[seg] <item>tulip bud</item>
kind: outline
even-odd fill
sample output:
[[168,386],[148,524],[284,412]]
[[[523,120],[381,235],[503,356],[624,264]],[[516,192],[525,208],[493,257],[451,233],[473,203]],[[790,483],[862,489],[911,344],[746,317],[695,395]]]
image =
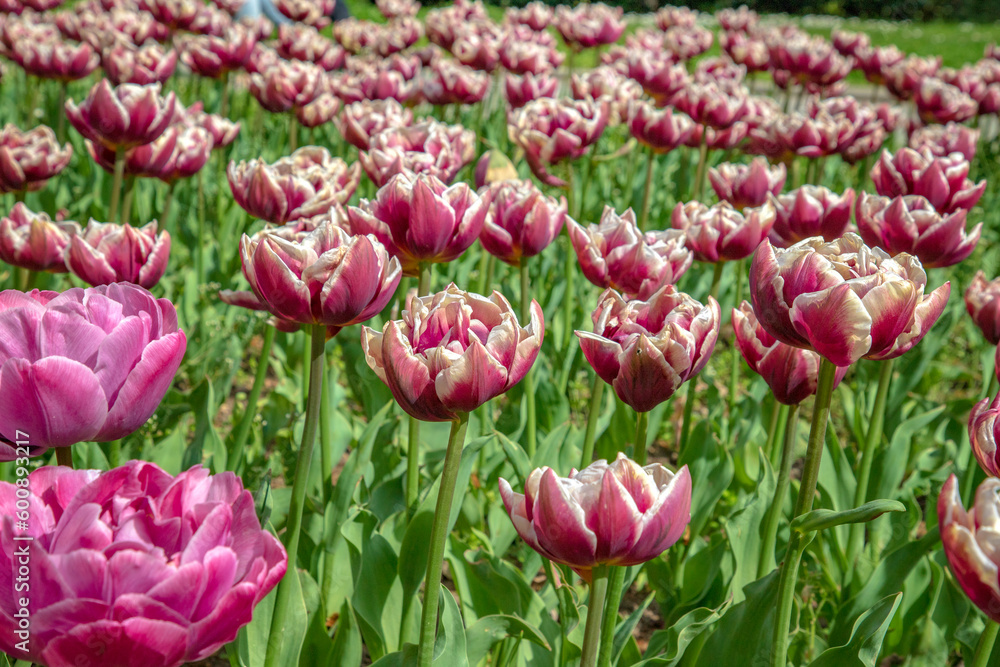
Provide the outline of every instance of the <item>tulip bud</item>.
[[699,261],[715,263],[721,261],[733,261],[749,257],[770,232],[776,217],[775,209],[771,203],[766,203],[762,206],[738,211],[725,201],[710,207],[693,200],[687,203],[678,203],[671,216],[671,224],[674,229],[684,231],[687,245]]
[[855,199],[855,191],[848,187],[841,196],[823,186],[805,185],[787,193],[770,197],[770,202],[774,206],[776,214],[775,221],[768,238],[775,247],[786,248],[798,242],[811,237],[820,237],[829,242],[841,237],[848,228]]
[[1000,479],[988,478],[977,489],[973,506],[967,512],[962,505],[958,478],[953,473],[945,483],[938,499],[937,508],[941,539],[951,570],[962,589],[974,604],[989,618],[995,622],[1000,621],[1000,594],[997,590],[997,572],[1000,559],[994,546],[996,533],[1000,528],[998,520],[1000,516]]
[[0,132],[0,193],[34,191],[43,188],[48,180],[57,175],[68,165],[73,153],[70,143],[60,148],[51,128],[41,125],[25,133],[12,124],[6,124]]
[[847,233],[843,238],[827,243],[818,238],[806,239],[786,249],[774,249],[766,239],[755,252],[750,269],[750,292],[754,310],[762,327],[779,341],[798,347],[814,350],[837,366],[847,366],[862,358],[884,360],[900,356],[917,344],[941,315],[950,293],[950,282],[925,295],[926,275],[918,259],[903,252],[893,258],[878,248],[868,248],[856,234]]
[[763,158],[755,158],[749,166],[727,163],[722,163],[717,167],[709,168],[708,173],[709,180],[719,199],[727,202],[738,210],[761,206],[768,201],[768,195],[778,195],[784,186],[787,175],[785,164],[781,164],[771,167]]
[[150,143],[161,135],[171,123],[174,114],[175,96],[172,91],[165,98],[160,97],[160,84],[142,86],[131,84],[123,84],[113,88],[107,79],[103,79],[93,87],[85,100],[78,106],[71,100],[67,101],[65,109],[69,121],[81,135],[112,150],[129,148]]
[[362,344],[368,365],[391,390],[395,399],[407,414],[424,421],[447,421],[456,419],[459,413],[470,412],[491,399],[507,391],[527,374],[537,357],[544,336],[543,314],[537,302],[530,303],[531,321],[522,327],[510,303],[496,291],[489,298],[462,291],[452,284],[443,291],[429,296],[410,298],[401,320],[390,320],[380,333],[364,326],[362,333]]
[[589,581],[593,567],[604,565],[628,566],[641,564],[657,557],[681,538],[690,520],[691,478],[686,465],[674,474],[657,462],[643,468],[620,452],[612,464],[600,459],[579,472],[573,471],[568,478],[559,478],[552,469],[545,467],[534,470],[525,482],[525,494],[515,493],[505,478],[500,480],[500,492],[506,509],[518,533],[525,542],[545,558],[571,567]]
[[1000,345],[1000,278],[988,282],[982,270],[977,272],[965,293],[965,300],[967,311],[988,341],[993,345]]
[[559,235],[566,217],[567,202],[564,197],[558,200],[544,195],[530,180],[505,180],[491,184],[485,196],[490,203],[490,210],[479,238],[484,249],[508,264],[517,266],[526,258],[538,255]]
[[91,220],[82,233],[71,237],[64,257],[66,266],[73,274],[90,285],[97,286],[120,282],[133,283],[147,289],[155,285],[165,272],[169,258],[171,238],[166,229],[158,234],[158,224],[155,220],[140,228],[135,228],[128,224],[101,223]]
[[63,256],[72,236],[80,232],[79,224],[71,221],[53,220],[45,213],[33,213],[21,202],[17,202],[11,210],[9,216],[0,219],[0,260],[12,265],[34,271],[48,271],[54,273],[63,273],[67,271]]
[[926,198],[934,208],[942,213],[950,213],[960,209],[972,209],[985,191],[986,180],[974,185],[967,177],[970,167],[968,161],[960,154],[952,154],[946,157],[937,158],[927,154],[922,154],[908,148],[903,148],[894,155],[887,151],[883,152],[878,162],[872,167],[870,175],[876,191],[882,196],[893,197],[901,195],[920,195]]

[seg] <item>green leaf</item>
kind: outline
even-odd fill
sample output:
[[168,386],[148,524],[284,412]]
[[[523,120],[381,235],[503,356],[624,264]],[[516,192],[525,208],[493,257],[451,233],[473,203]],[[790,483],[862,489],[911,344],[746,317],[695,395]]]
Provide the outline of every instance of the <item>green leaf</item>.
[[715,629],[708,638],[697,660],[697,667],[716,667],[725,666],[765,664],[770,655],[778,598],[779,570],[775,570],[764,577],[747,585],[744,589],[745,600],[730,608],[716,625]]
[[434,515],[433,511],[424,510],[417,513],[408,524],[400,547],[398,565],[398,575],[403,588],[404,600],[411,598],[419,588],[424,578],[428,560],[430,536]]
[[470,665],[478,665],[488,654],[494,645],[508,637],[516,637],[528,640],[546,650],[551,650],[551,647],[539,630],[522,619],[509,615],[492,615],[481,618],[472,625],[466,632],[467,658]]
[[875,667],[886,632],[902,598],[903,593],[896,593],[880,600],[875,606],[858,618],[853,627],[850,638],[846,645],[829,648],[810,664],[810,667]]
[[730,543],[736,569],[729,587],[734,596],[733,603],[742,601],[743,587],[756,579],[756,573],[761,551],[761,527],[774,496],[776,482],[770,463],[763,450],[758,450],[759,466],[758,478],[754,490],[723,524]]
[[467,654],[466,633],[462,617],[455,599],[451,592],[442,585],[439,590],[444,599],[441,608],[441,616],[432,665],[439,667],[469,667]]
[[794,519],[791,523],[791,528],[800,532],[820,531],[839,525],[851,523],[866,523],[888,512],[906,512],[906,507],[900,502],[895,500],[879,499],[867,503],[851,510],[837,511],[822,509],[813,510]]
[[267,655],[275,654],[277,658],[273,664],[293,666],[298,664],[301,649],[308,627],[308,615],[298,570],[290,564],[289,569],[279,586],[283,584],[290,586],[290,607],[284,618],[285,624],[280,628],[273,628],[267,639]]
[[649,641],[646,652],[647,659],[639,663],[634,667],[675,667],[680,661],[689,645],[709,627],[719,620],[730,606],[728,602],[717,609],[700,608],[692,610],[680,618],[668,629],[655,631]]
[[711,517],[714,507],[733,479],[734,473],[734,465],[731,457],[711,428],[711,423],[706,420],[698,423],[692,431],[686,448],[678,462],[678,466],[688,465],[692,481],[692,494],[690,530],[692,539],[699,535]]
[[340,667],[357,667],[362,663],[363,653],[362,638],[350,605],[345,601],[341,609],[335,631],[331,653],[331,660],[328,664]]
[[[611,659],[611,664],[617,664],[623,650],[628,640],[632,638],[632,634],[639,621],[654,598],[654,594],[650,593],[640,605],[625,619],[619,622],[615,630],[612,648]],[[628,578],[625,584],[629,584]]]
[[271,484],[271,472],[269,468],[264,474],[257,489],[253,495],[255,508],[255,512],[261,524],[265,526],[270,517],[272,509]]

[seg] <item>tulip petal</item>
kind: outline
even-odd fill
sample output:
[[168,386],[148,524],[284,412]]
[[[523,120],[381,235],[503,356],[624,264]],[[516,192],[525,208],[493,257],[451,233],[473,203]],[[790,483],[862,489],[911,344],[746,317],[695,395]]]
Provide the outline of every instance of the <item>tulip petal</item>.
[[837,366],[849,366],[867,353],[871,346],[872,319],[858,296],[847,283],[842,283],[831,289],[800,294],[793,303],[790,312],[790,320],[798,333],[811,343],[813,349]]
[[487,351],[486,346],[476,338],[472,338],[469,345],[459,360],[441,371],[435,379],[435,390],[442,404],[450,410],[457,412],[471,412],[489,400],[503,392],[507,385],[507,369]]

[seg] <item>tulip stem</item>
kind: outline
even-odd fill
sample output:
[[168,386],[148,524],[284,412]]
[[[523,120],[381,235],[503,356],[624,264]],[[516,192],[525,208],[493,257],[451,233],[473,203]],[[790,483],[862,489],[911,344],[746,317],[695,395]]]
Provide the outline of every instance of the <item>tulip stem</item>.
[[62,80],[59,84],[59,103],[57,109],[57,122],[56,135],[58,143],[61,145],[65,142],[65,124],[66,120],[65,107],[67,95],[68,82]]
[[229,106],[230,72],[226,71],[222,78],[222,88],[220,96],[220,100],[217,114],[223,118],[227,118],[228,108]]
[[593,462],[596,428],[597,422],[599,418],[603,401],[602,401],[605,384],[601,378],[595,372],[591,387],[591,393],[581,463],[580,468],[583,469]]
[[289,116],[288,139],[289,152],[294,153],[298,147],[298,123],[297,118],[294,113]]
[[432,661],[438,621],[438,610],[441,592],[440,588],[444,555],[449,528],[451,510],[456,488],[457,480],[469,417],[468,413],[459,413],[458,418],[453,422],[444,461],[430,540],[430,549],[425,579],[423,608],[421,618],[418,652],[418,667],[430,667]]
[[600,647],[598,659],[598,667],[611,667],[613,660],[612,653],[616,628],[619,618],[619,610],[624,587],[624,582],[627,572],[627,566],[611,566],[608,581],[608,587],[604,609],[600,640]]
[[244,457],[244,451],[246,440],[257,412],[257,405],[268,370],[271,350],[276,330],[273,326],[265,325],[264,337],[253,384],[247,398],[245,410],[236,428],[229,456],[229,470],[238,472]]
[[204,173],[201,169],[197,175],[197,211],[198,215],[197,224],[197,243],[195,260],[197,281],[199,286],[204,285],[206,276],[205,257],[205,245],[207,241],[205,233],[205,216]]
[[[790,471],[794,454],[794,447],[797,435],[798,415],[799,403],[790,406],[782,405],[782,411],[786,416],[784,437],[781,452],[780,467],[772,501],[765,519],[761,553],[757,569],[757,579],[761,578],[770,571],[774,558],[778,525],[780,521],[785,500],[790,484]],[[774,414],[779,414],[777,408]]]
[[160,220],[163,228],[168,230],[168,224],[169,216],[175,192],[177,181],[171,181],[168,186],[160,216]]
[[[523,389],[527,412],[526,423],[526,452],[530,460],[534,457],[537,444],[536,409],[534,389],[533,369],[529,369],[523,379]],[[521,326],[527,326],[531,318],[530,273],[527,258],[521,258],[519,268],[521,287]]]
[[[854,506],[859,507],[868,501],[868,487],[874,458],[883,434],[883,427],[888,393],[892,377],[893,359],[881,362],[877,391],[869,425],[862,451],[862,459],[858,472]],[[845,570],[845,585],[850,582],[853,569],[853,564],[860,554],[865,536],[865,523],[852,523],[850,529],[847,550],[847,560],[848,566]]]
[[636,427],[634,441],[634,454],[633,459],[641,467],[646,465],[647,455],[647,451],[646,444],[649,412],[636,412]]
[[655,163],[655,154],[652,148],[648,148],[647,165],[642,205],[642,210],[639,227],[641,231],[645,232],[648,226],[648,221],[650,209],[652,188],[652,180]]
[[108,221],[113,221],[118,219],[118,213],[120,204],[122,184],[125,164],[125,150],[120,147],[116,149],[114,171],[109,214],[108,215]]
[[129,176],[127,180],[127,187],[125,191],[119,217],[118,224],[124,224],[129,223],[131,218],[131,210],[137,181],[134,176]]
[[708,146],[704,136],[699,146],[699,160],[695,176],[694,191],[692,200],[699,201],[703,193],[708,153]]
[[[568,353],[568,348],[571,343],[574,326],[573,316],[575,309],[574,297],[575,287],[575,270],[576,254],[569,235],[569,226],[566,225],[565,230],[568,248],[565,255],[564,266],[564,279],[565,291],[563,301],[564,329],[560,348],[562,349],[564,355]],[[575,220],[579,218],[576,214],[573,171],[572,166],[567,164],[567,191],[568,209]]]
[[771,416],[766,447],[767,454],[773,468],[777,469],[780,464],[780,459],[781,449],[779,444],[783,436],[784,426],[787,421],[787,414],[789,410],[789,406],[784,404],[780,404],[775,401],[774,409]]
[[[407,455],[406,489],[406,505],[409,510],[415,510],[419,494],[419,438],[421,421],[410,415],[408,426]],[[431,290],[432,268],[429,264],[420,263],[417,296],[420,297],[429,295]]]
[[600,645],[603,614],[607,595],[609,572],[608,566],[600,565],[593,568],[586,624],[581,657],[580,667],[596,667],[597,659]]
[[[693,377],[688,380],[688,386],[684,409],[681,434],[679,445],[679,451],[682,455],[685,450],[690,434],[692,423],[693,408],[696,397],[696,387],[697,377]],[[717,300],[721,282],[722,273],[724,266],[724,262],[717,262],[714,266],[712,281],[709,295]]]
[[986,667],[990,664],[990,660],[1000,628],[1000,624],[988,619],[986,625],[977,646],[975,656],[970,667]]
[[[805,462],[794,510],[793,519],[811,510],[815,494],[829,417],[836,367],[825,358],[821,357],[818,384]],[[801,540],[801,532],[792,531],[780,573],[778,596],[778,608],[773,633],[770,667],[786,667],[790,623],[800,561],[805,546]]]
[[289,578],[298,576],[297,557],[304,508],[310,477],[310,470],[320,413],[325,356],[326,330],[325,325],[311,325],[310,379],[301,447],[297,455],[291,498],[285,529],[287,537],[286,546],[289,560],[287,572],[279,584],[274,605],[266,659],[263,667],[279,667],[279,647],[289,630],[287,624],[292,621],[291,613],[293,587]]
[[121,438],[108,442],[108,459],[109,467],[113,469],[121,466],[122,442]]
[[[740,373],[740,364],[741,354],[734,338],[734,343],[732,351],[731,368],[728,402],[728,412],[730,423],[730,436],[732,436],[732,422],[735,421],[735,411],[739,377]],[[735,263],[736,281],[736,288],[734,304],[733,308],[739,308],[743,298],[745,260],[741,259]]]
[[72,457],[71,447],[68,446],[64,447],[55,447],[57,465],[72,468],[74,467]]

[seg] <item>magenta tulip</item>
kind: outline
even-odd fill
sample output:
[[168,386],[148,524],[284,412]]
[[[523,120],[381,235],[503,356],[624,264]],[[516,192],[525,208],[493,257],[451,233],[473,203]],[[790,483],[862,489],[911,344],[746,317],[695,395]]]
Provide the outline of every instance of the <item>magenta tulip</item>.
[[295,110],[297,120],[303,127],[310,128],[315,128],[323,125],[331,121],[340,109],[340,102],[338,98],[329,93],[323,93],[317,97],[310,103]]
[[829,242],[841,237],[848,230],[855,199],[855,191],[849,187],[843,194],[838,194],[822,186],[806,185],[786,193],[769,199],[776,212],[775,221],[768,238],[775,247],[786,248],[809,237],[820,237]]
[[696,259],[705,262],[735,261],[750,256],[761,242],[767,238],[776,218],[775,209],[770,202],[756,208],[749,208],[739,211],[724,201],[710,207],[695,201],[685,203],[678,203],[671,216],[672,227],[685,233],[687,246],[692,250]]
[[410,0],[376,0],[376,6],[385,18],[390,19],[401,17],[415,17],[421,6],[421,3]]
[[710,182],[719,199],[727,202],[739,211],[749,207],[759,207],[767,202],[769,195],[778,195],[784,186],[787,175],[785,164],[779,164],[772,167],[762,158],[754,158],[749,165],[722,163],[716,167],[709,168],[708,173]]
[[538,32],[542,32],[546,30],[552,22],[554,15],[553,9],[549,6],[542,2],[535,0],[521,8],[511,7],[505,13],[505,20],[511,23],[528,26],[533,30]]
[[967,511],[963,507],[958,478],[952,473],[942,488],[938,499],[937,508],[941,539],[951,570],[962,589],[974,604],[992,621],[1000,623],[1000,595],[998,591],[997,572],[1000,559],[994,546],[996,532],[1000,529],[1000,495],[1000,479],[989,477],[976,489],[974,505]]
[[983,271],[977,271],[964,296],[967,311],[988,341],[993,345],[1000,345],[1000,278],[988,282]]
[[277,0],[274,4],[279,11],[294,22],[306,24],[318,28],[322,28],[328,25],[335,6],[336,0]]
[[504,68],[513,73],[521,75],[531,73],[536,75],[552,71],[562,64],[564,57],[554,46],[515,38],[510,33],[500,45],[500,62]]
[[763,40],[750,38],[743,33],[728,31],[720,34],[719,40],[720,48],[733,62],[743,66],[750,72],[766,71],[770,65],[770,54],[766,44]]
[[149,419],[170,386],[186,349],[186,336],[178,328],[175,307],[166,299],[157,299],[137,285],[122,283],[87,289],[74,288],[62,293],[33,291],[27,294],[12,290],[0,293],[0,336],[5,342],[0,358],[0,460],[13,460],[17,430],[28,433],[33,446],[40,448],[68,446],[85,441],[111,441],[131,434]]
[[633,137],[656,152],[663,153],[671,151],[684,144],[695,130],[695,123],[686,115],[668,108],[658,109],[644,100],[630,102],[628,116],[629,129]]
[[937,157],[944,157],[956,152],[962,154],[967,161],[972,162],[976,154],[976,149],[980,135],[980,131],[957,123],[948,123],[944,125],[936,124],[917,129],[909,138],[909,147],[922,154],[928,153]]
[[345,106],[342,113],[334,118],[334,122],[344,139],[362,151],[367,151],[371,137],[384,129],[409,126],[413,123],[412,111],[403,107],[399,102],[393,99],[358,102]]
[[987,397],[974,406],[970,415],[968,425],[969,440],[976,458],[981,468],[991,477],[1000,477],[1000,455],[998,455],[997,443],[1000,432],[1000,423],[996,420],[1000,413],[1000,395],[993,398]]
[[696,25],[691,27],[684,27],[676,26],[667,30],[664,35],[663,44],[665,50],[681,61],[688,61],[704,53],[713,45],[713,33],[706,28]]
[[717,11],[715,14],[716,19],[722,29],[731,32],[747,32],[752,30],[758,26],[759,22],[759,15],[754,11],[749,9],[745,4],[736,9],[726,8]]
[[155,285],[165,273],[169,257],[171,242],[170,234],[165,230],[158,233],[158,224],[155,220],[138,229],[127,224],[102,223],[91,220],[81,234],[72,236],[65,252],[65,263],[68,270],[85,282],[93,286],[122,282],[133,283],[147,289]]
[[530,322],[522,326],[509,302],[497,292],[488,297],[461,291],[452,283],[444,291],[425,297],[410,297],[400,320],[389,321],[380,333],[364,326],[362,334],[362,344],[368,365],[391,390],[395,399],[407,414],[424,421],[451,421],[507,391],[527,374],[537,357],[544,334],[543,315],[538,303],[532,300]]
[[439,60],[432,65],[423,84],[422,92],[426,100],[433,105],[446,105],[451,104],[466,105],[482,102],[489,88],[490,78],[486,73],[450,60]]
[[534,75],[530,73],[521,76],[507,73],[504,78],[504,85],[505,97],[511,109],[516,109],[522,107],[530,101],[544,97],[553,97],[558,87],[558,79],[548,74]]
[[250,88],[251,92],[264,109],[276,113],[288,112],[312,102],[322,91],[321,85],[325,72],[315,64],[298,61],[289,61],[279,60],[259,73],[251,74]]
[[656,13],[655,18],[657,26],[663,31],[668,31],[673,28],[677,27],[686,28],[691,28],[695,26],[697,22],[699,12],[686,7],[668,6],[662,8]]
[[395,176],[402,173],[430,175],[445,182],[451,182],[462,168],[471,163],[475,156],[475,133],[459,125],[449,125],[432,120],[406,127],[388,128],[370,137],[368,150],[359,153],[360,164],[373,182],[380,187],[384,186]]
[[610,7],[601,3],[583,3],[573,8],[561,5],[556,8],[553,22],[565,41],[574,49],[579,49],[611,44],[619,40],[626,26],[622,20],[623,11],[621,7]]
[[942,213],[950,213],[960,209],[972,209],[985,191],[986,180],[974,185],[967,177],[971,165],[964,157],[958,154],[937,158],[927,154],[922,154],[908,148],[903,148],[894,155],[885,150],[871,170],[871,179],[878,194],[888,197],[903,195],[920,195],[926,198],[934,208]]
[[565,185],[564,181],[550,173],[547,168],[558,163],[577,159],[586,153],[587,149],[598,140],[608,122],[609,106],[607,100],[589,101],[578,101],[548,98],[540,98],[513,112],[508,121],[508,131],[511,140],[524,150],[526,159],[534,174],[544,183],[560,187]]
[[158,44],[154,43],[143,47],[137,48],[120,44],[105,52],[102,62],[106,76],[116,85],[127,83],[142,85],[157,83],[162,84],[173,75],[177,60],[177,52],[172,49],[166,52]]
[[172,122],[175,106],[175,95],[171,91],[165,98],[160,96],[160,84],[142,86],[131,84],[124,84],[113,88],[107,79],[103,79],[93,87],[84,101],[78,106],[71,100],[67,101],[65,109],[69,121],[81,135],[112,150],[129,148],[150,143],[161,135]]
[[80,233],[79,225],[73,221],[53,220],[45,213],[35,213],[29,210],[22,201],[14,205],[7,217],[0,218],[0,260],[14,266],[34,271],[46,271],[54,273],[63,273],[67,271],[64,260],[64,252],[70,242],[71,237]]
[[0,132],[0,193],[32,191],[42,189],[49,179],[57,175],[68,165],[73,153],[71,145],[67,143],[61,148],[51,127],[40,125],[29,131],[22,131],[12,124],[6,124]]
[[280,57],[314,63],[326,71],[341,69],[345,65],[346,51],[341,47],[322,35],[316,28],[302,24],[282,24],[278,30],[278,40],[276,49]]
[[970,119],[976,115],[978,108],[977,101],[956,87],[934,77],[926,77],[921,82],[914,95],[914,100],[919,116],[924,122],[931,123],[963,122]]
[[191,37],[184,42],[184,47],[181,57],[184,63],[195,73],[201,76],[212,78],[220,78],[229,72],[243,68],[249,61],[257,44],[257,35],[250,29],[239,24],[232,24],[221,37],[209,35]]
[[529,180],[504,180],[491,184],[485,197],[491,204],[479,239],[484,249],[506,263],[517,266],[526,258],[538,255],[553,242],[562,229],[567,214],[567,202],[565,198],[556,199],[545,195]]
[[10,50],[11,59],[18,63],[27,73],[39,77],[67,82],[82,79],[88,76],[100,65],[101,57],[89,43],[74,44],[57,38],[40,42],[30,38],[17,39]]

